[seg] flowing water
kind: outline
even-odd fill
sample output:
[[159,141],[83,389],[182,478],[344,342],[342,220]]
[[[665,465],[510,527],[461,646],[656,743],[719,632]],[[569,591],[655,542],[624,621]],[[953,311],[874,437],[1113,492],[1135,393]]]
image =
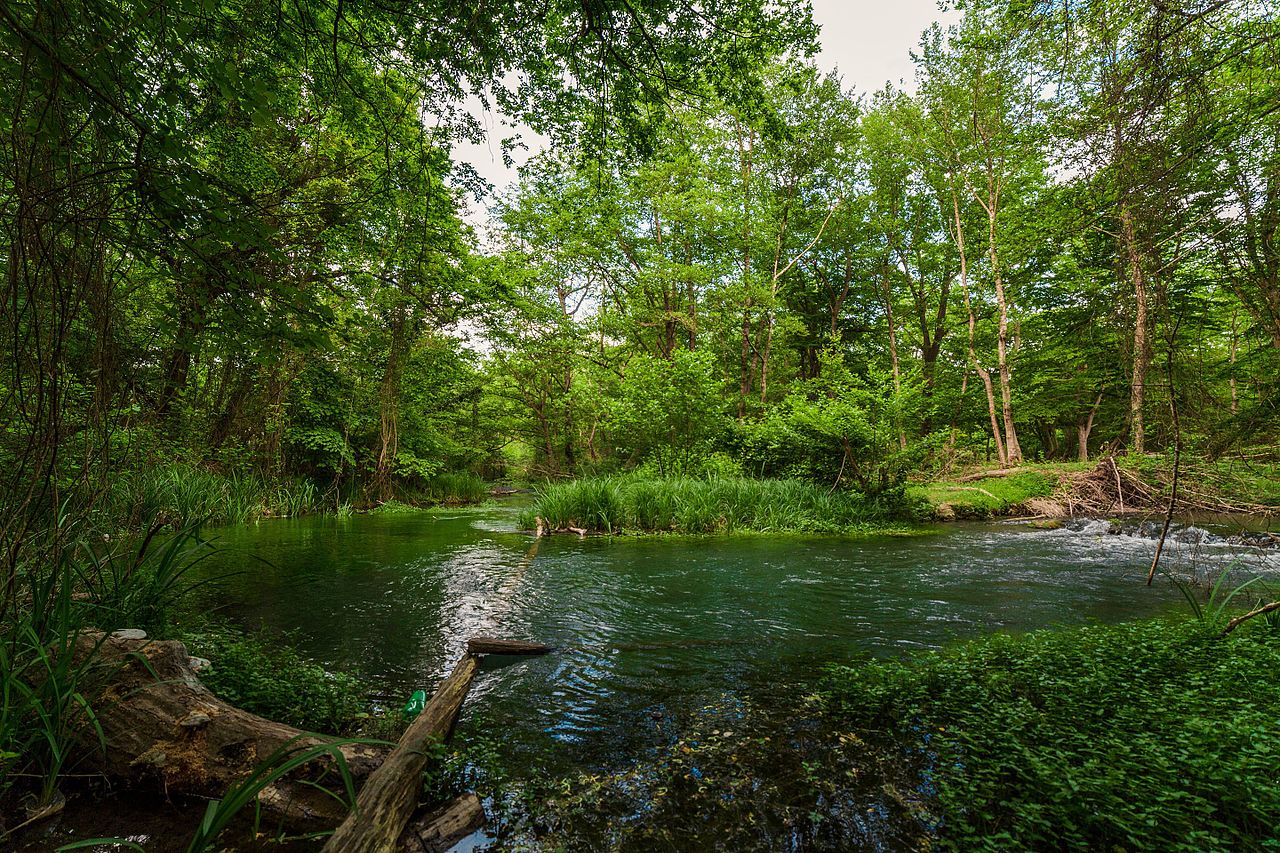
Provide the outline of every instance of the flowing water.
[[[796,710],[800,693],[819,682],[824,664],[903,654],[987,633],[1127,620],[1186,608],[1182,593],[1166,578],[1144,585],[1159,525],[1084,520],[1050,531],[1013,523],[949,524],[913,536],[857,538],[751,535],[727,537],[554,537],[537,540],[516,527],[514,506],[274,521],[217,531],[212,538],[219,550],[201,570],[222,579],[206,592],[209,609],[246,627],[285,632],[302,653],[331,668],[358,673],[382,706],[394,711],[415,688],[428,689],[453,666],[471,635],[538,640],[558,647],[547,657],[485,660],[459,723],[459,737],[507,768],[518,786],[521,774],[609,780],[573,849],[655,849],[650,841],[628,844],[625,833],[649,820],[674,829],[664,849],[711,849],[750,821],[751,833],[736,849],[897,849],[911,845],[895,802],[882,792],[900,782],[908,792],[918,776],[829,789],[816,800],[789,799],[816,754],[837,762],[845,751]],[[129,835],[153,851],[181,850],[203,804],[158,806],[152,798],[133,806],[118,798],[79,800],[28,849],[47,850],[86,836]],[[1231,568],[1237,578],[1280,571],[1280,551],[1234,546],[1222,529],[1177,525],[1162,563],[1172,573],[1204,579]],[[504,843],[543,849],[537,808],[519,812],[490,800],[502,821]],[[688,766],[678,764],[689,743],[727,742],[731,728],[754,744],[754,757],[693,752]],[[654,805],[662,794],[683,785],[682,793],[712,807]],[[494,839],[480,832],[457,849],[481,848]],[[803,825],[772,815],[781,802]]]
[[[276,521],[221,531],[210,572],[232,573],[219,592],[223,615],[247,626],[287,631],[303,653],[328,666],[357,672],[388,705],[399,704],[416,688],[428,688],[454,665],[468,637],[478,635],[537,640],[557,646],[557,654],[484,669],[474,686],[461,726],[501,736],[501,750],[511,762],[538,759],[562,767],[605,767],[638,753],[664,720],[770,683],[814,680],[824,664],[933,647],[984,633],[1125,620],[1186,606],[1170,582],[1143,585],[1155,543],[1145,535],[1112,534],[1107,522],[1076,523],[1053,531],[1008,524],[953,524],[911,537],[554,537],[538,540],[516,529],[512,507],[482,509]],[[1197,528],[1186,528],[1166,549],[1165,566],[1201,574],[1262,553],[1229,547]]]

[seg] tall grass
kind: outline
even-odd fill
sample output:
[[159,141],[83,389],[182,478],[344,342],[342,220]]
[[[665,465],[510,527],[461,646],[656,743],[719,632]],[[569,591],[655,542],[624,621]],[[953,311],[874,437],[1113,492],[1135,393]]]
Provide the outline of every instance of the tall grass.
[[317,511],[322,503],[320,492],[310,480],[300,479],[269,481],[255,474],[232,473],[224,475],[193,465],[176,463],[144,470],[120,478],[104,502],[108,522],[135,530],[141,528],[144,520],[158,519],[176,528],[202,521],[214,525],[248,523],[264,517],[295,517]]
[[740,531],[832,533],[855,532],[889,520],[905,520],[915,517],[914,508],[906,501],[869,500],[861,496],[798,480],[756,480],[736,478],[649,478],[622,476],[587,479],[544,487],[534,504],[522,513],[521,524],[532,528],[539,516],[552,528],[578,527],[600,532],[671,532],[697,534]]
[[188,529],[168,537],[158,537],[156,529],[133,546],[112,542],[82,522],[59,517],[47,530],[31,536],[13,575],[15,584],[0,610],[0,800],[22,792],[32,796],[38,808],[54,801],[60,780],[87,744],[102,741],[93,709],[98,692],[111,675],[96,663],[94,653],[106,634],[85,634],[91,628],[107,632],[119,627],[142,627],[150,632],[162,632],[177,601],[195,586],[188,573],[211,550]]
[[450,504],[469,504],[480,503],[487,499],[489,492],[489,486],[484,480],[474,474],[465,472],[446,472],[435,475],[428,483],[422,494],[428,501]]

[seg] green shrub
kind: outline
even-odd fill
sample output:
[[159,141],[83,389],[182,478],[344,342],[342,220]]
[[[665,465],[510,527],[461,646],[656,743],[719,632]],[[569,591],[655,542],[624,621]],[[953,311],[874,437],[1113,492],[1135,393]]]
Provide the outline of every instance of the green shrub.
[[835,669],[821,695],[828,714],[866,737],[905,751],[919,765],[923,789],[936,788],[937,828],[943,848],[959,850],[1153,850],[1176,851],[1274,849],[1280,844],[1280,679],[1280,632],[1262,622],[1224,637],[1199,622],[1153,622],[988,638],[902,662],[881,662]]
[[226,626],[208,626],[186,632],[182,638],[192,654],[209,659],[213,665],[201,673],[201,679],[213,692],[232,704],[262,716],[306,730],[337,734],[353,733],[365,717],[367,703],[361,681],[350,674],[331,672],[302,656],[285,641],[262,633],[246,634]]

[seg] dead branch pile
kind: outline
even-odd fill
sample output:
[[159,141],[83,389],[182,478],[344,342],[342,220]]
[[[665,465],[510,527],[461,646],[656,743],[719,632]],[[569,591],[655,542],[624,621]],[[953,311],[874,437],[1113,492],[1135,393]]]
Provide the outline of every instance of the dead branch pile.
[[[1173,472],[1158,469],[1145,477],[1128,468],[1118,465],[1113,457],[1106,457],[1090,470],[1065,475],[1054,499],[1066,507],[1066,515],[1110,515],[1134,512],[1153,512],[1166,510],[1168,504]],[[1179,511],[1268,514],[1275,512],[1275,508],[1257,504],[1232,500],[1222,497],[1208,480],[1193,471],[1184,470],[1175,507]]]

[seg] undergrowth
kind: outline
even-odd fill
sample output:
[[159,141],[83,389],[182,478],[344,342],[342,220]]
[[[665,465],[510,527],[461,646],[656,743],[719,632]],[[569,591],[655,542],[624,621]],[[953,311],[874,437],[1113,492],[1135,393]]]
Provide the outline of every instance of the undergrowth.
[[877,662],[833,669],[821,695],[827,714],[869,739],[889,744],[918,765],[923,785],[936,790],[934,819],[941,848],[956,850],[1260,850],[1280,847],[1280,680],[1280,629],[1261,620],[1223,638],[1217,618],[1176,622],[1160,621],[986,638],[900,662]]
[[330,671],[300,654],[285,638],[273,637],[263,633],[246,633],[226,625],[206,625],[185,630],[180,637],[192,654],[209,659],[212,665],[200,673],[201,681],[216,694],[231,704],[264,717],[308,731],[345,735],[360,732],[369,716],[363,683],[353,674]]

